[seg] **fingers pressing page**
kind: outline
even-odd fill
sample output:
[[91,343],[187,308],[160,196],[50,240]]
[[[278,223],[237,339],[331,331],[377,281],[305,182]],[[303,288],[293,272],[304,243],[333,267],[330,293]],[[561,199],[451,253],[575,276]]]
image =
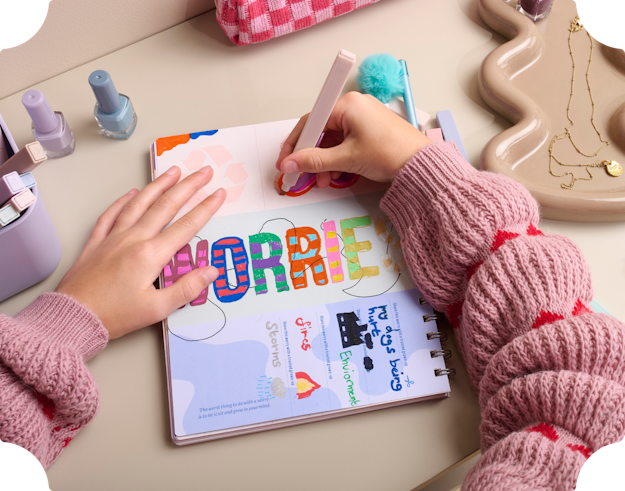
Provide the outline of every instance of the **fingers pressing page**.
[[154,296],[157,300],[159,307],[158,311],[161,315],[161,320],[165,318],[177,309],[198,298],[204,289],[205,289],[216,280],[219,274],[218,270],[212,266],[208,266],[203,268],[197,269],[186,274],[179,279],[172,285],[164,289],[155,291]]
[[195,208],[180,218],[169,227],[156,236],[154,239],[159,256],[164,264],[172,258],[174,254],[192,239],[197,233],[210,219],[214,215],[224,202],[227,195],[226,191],[222,187],[203,201],[198,204]]
[[171,222],[182,207],[198,190],[210,182],[214,173],[210,166],[207,166],[190,175],[176,185],[160,196],[137,222],[137,227],[141,234],[142,238],[147,239],[155,237]]
[[138,221],[155,202],[160,197],[177,183],[181,172],[179,167],[173,166],[166,172],[150,183],[133,198],[124,208],[120,214],[114,226],[115,232],[121,232],[127,230],[136,224]]

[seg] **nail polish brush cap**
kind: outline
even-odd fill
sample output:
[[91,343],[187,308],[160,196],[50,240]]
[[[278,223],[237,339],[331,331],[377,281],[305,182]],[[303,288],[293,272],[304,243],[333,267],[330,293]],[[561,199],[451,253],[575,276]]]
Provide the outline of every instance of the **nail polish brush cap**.
[[119,109],[122,103],[119,94],[116,89],[108,72],[101,70],[95,70],[89,77],[89,83],[97,100],[99,108],[106,113],[114,113]]
[[47,133],[53,131],[58,125],[58,119],[41,91],[35,89],[31,89],[24,93],[22,98],[22,102],[34,123],[36,130],[42,133]]

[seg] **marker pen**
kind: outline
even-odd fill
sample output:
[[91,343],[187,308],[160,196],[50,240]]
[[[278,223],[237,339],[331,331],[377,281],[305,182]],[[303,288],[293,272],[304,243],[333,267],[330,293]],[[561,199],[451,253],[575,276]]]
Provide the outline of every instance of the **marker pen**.
[[13,172],[1,177],[0,178],[0,205],[3,205],[9,201],[12,197],[21,192],[25,190],[25,187],[17,172]]
[[26,189],[12,197],[9,202],[16,211],[20,213],[26,210],[30,206],[36,202],[36,198],[30,189]]
[[[302,131],[293,151],[294,152],[304,148],[312,148],[317,145],[324,130],[327,122],[338,100],[348,78],[352,68],[356,61],[356,56],[352,53],[342,49],[338,54],[328,76],[316,101]],[[298,181],[302,173],[293,173],[291,174],[284,174],[281,189],[282,193],[289,191]]]
[[10,158],[5,163],[0,166],[0,177],[14,171],[20,174],[28,173],[35,169],[41,162],[47,160],[47,156],[42,146],[39,142],[35,141],[25,145],[25,147]]
[[58,158],[72,154],[75,148],[75,141],[74,136],[62,113],[53,111],[42,92],[33,88],[24,93],[22,102],[30,116],[32,120],[32,133],[35,139],[40,142],[49,159]]
[[20,217],[20,213],[16,210],[13,207],[9,202],[6,205],[0,208],[0,228],[4,227],[8,225],[16,220]]

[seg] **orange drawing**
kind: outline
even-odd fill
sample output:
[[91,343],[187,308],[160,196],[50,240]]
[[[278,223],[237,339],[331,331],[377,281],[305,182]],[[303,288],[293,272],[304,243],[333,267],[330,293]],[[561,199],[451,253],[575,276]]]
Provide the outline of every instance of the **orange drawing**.
[[320,385],[315,382],[304,372],[296,372],[295,376],[297,381],[297,395],[298,399],[303,399],[308,397],[316,390],[321,387]]
[[161,156],[165,151],[170,150],[176,147],[177,145],[187,143],[191,138],[191,134],[186,134],[184,135],[179,135],[170,137],[160,138],[156,139],[157,156]]

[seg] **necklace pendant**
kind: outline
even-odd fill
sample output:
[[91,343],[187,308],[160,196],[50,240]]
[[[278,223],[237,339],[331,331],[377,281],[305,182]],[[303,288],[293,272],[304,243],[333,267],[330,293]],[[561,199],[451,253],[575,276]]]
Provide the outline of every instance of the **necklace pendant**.
[[572,22],[570,28],[569,26],[569,31],[573,32],[577,32],[584,28],[578,16],[576,16],[574,20]]
[[623,171],[622,167],[618,162],[614,161],[606,161],[608,160],[604,161],[606,170],[608,174],[614,177],[617,177],[621,175]]

